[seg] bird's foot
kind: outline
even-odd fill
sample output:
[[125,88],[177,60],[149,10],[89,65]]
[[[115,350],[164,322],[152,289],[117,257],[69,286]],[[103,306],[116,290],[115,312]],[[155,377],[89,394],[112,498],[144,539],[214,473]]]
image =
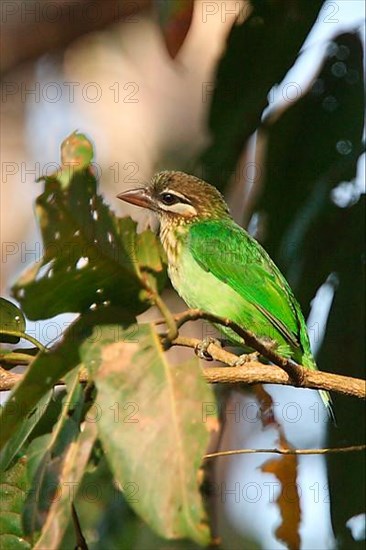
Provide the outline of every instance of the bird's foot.
[[233,366],[236,367],[242,366],[249,362],[254,361],[258,361],[258,359],[260,355],[258,352],[254,352],[249,354],[244,354],[240,356],[239,357]]
[[211,344],[215,344],[217,346],[222,347],[222,342],[218,339],[211,337],[206,337],[200,343],[196,345],[195,350],[196,355],[200,358],[208,361],[212,361],[213,360],[212,356],[208,353],[208,348]]

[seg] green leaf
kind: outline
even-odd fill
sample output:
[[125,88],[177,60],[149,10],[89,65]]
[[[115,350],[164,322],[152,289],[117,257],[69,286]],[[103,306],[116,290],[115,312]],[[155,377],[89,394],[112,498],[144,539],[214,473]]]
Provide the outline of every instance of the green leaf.
[[76,440],[70,444],[63,458],[58,479],[58,485],[61,490],[59,498],[53,500],[49,509],[47,517],[41,531],[40,537],[34,547],[40,550],[46,548],[59,547],[70,519],[71,504],[81,481],[97,436],[97,430],[95,422],[86,422],[81,426],[82,430]]
[[45,522],[48,517],[50,507],[56,496],[59,487],[61,472],[63,468],[65,459],[68,453],[68,449],[72,442],[77,438],[84,404],[84,394],[79,379],[79,369],[77,368],[67,375],[66,380],[67,393],[64,398],[61,413],[51,433],[34,439],[27,450],[28,462],[28,477],[31,483],[31,487],[26,499],[23,512],[23,522],[24,530],[27,535],[32,535],[43,528]]
[[18,430],[15,431],[10,439],[0,453],[0,469],[5,470],[22,447],[27,439],[30,435],[40,419],[46,411],[52,395],[52,390],[44,395],[35,408],[26,416],[24,421]]
[[0,450],[37,404],[40,399],[67,373],[80,363],[79,345],[91,335],[94,326],[119,322],[125,327],[129,326],[135,319],[123,309],[110,307],[90,312],[84,315],[71,325],[65,333],[62,341],[52,351],[40,353],[31,364],[5,404],[0,417],[2,428],[0,432]]
[[15,535],[3,534],[5,535],[0,535],[0,547],[5,550],[27,550],[31,548],[30,544],[22,538]]
[[[26,326],[25,318],[21,310],[13,303],[1,297],[0,298],[0,342],[5,342],[13,344],[18,343],[22,334],[25,332]],[[19,333],[19,336],[7,334],[7,332]]]
[[30,545],[23,538],[23,532],[21,522],[21,513],[26,494],[28,487],[26,472],[26,460],[23,458],[6,471],[0,471],[0,506],[1,510],[0,521],[0,547],[5,550],[22,550],[29,549]]
[[[149,232],[147,239],[136,234],[136,223],[129,218],[118,219],[97,193],[97,181],[90,166],[85,166],[90,155],[83,152],[90,144],[82,134],[72,134],[62,146],[63,159],[76,159],[79,167],[73,171],[67,186],[62,185],[59,173],[45,179],[45,190],[36,200],[36,213],[43,240],[43,258],[24,273],[12,289],[29,319],[44,319],[66,312],[83,312],[108,305],[121,306],[137,314],[147,309],[150,303],[144,290],[146,285],[138,260],[136,246],[147,246],[160,250],[159,240]],[[157,260],[157,251],[154,255],[154,263],[144,266],[152,277],[156,276],[159,285],[164,283],[162,262]]]
[[[209,127],[212,137],[212,143],[203,155],[202,175],[209,182],[223,188],[232,175],[247,140],[260,124],[263,111],[268,105],[268,95],[272,87],[281,81],[295,61],[301,46],[319,13],[324,0],[287,0],[279,2],[251,0],[252,10],[249,16],[242,24],[233,26],[227,42],[227,47],[218,67],[209,118]],[[203,91],[206,102],[211,92],[212,83],[203,83],[208,87]]]
[[154,327],[149,325],[138,325],[136,331],[124,331],[117,342],[115,338],[116,326],[104,327],[96,343],[84,345],[82,349],[83,360],[94,379],[97,390],[97,401],[102,413],[97,424],[101,442],[112,470],[128,502],[156,533],[166,538],[189,538],[203,545],[209,542],[209,531],[198,483],[198,472],[208,443],[211,424],[203,422],[202,413],[203,402],[214,402],[213,393],[201,376],[199,363],[196,358],[182,365],[170,365],[162,348]]
[[141,303],[139,295],[144,286],[140,278],[135,253],[136,224],[129,218],[118,220],[104,203],[102,197],[96,194],[96,180],[88,171],[76,172],[67,191],[63,192],[55,180],[36,201],[37,216],[42,232],[44,248],[44,257],[38,266],[32,267],[21,277],[13,288],[14,295],[20,302],[25,312],[30,319],[48,318],[64,312],[81,312],[93,308],[111,304],[125,307],[136,312],[141,312],[149,306],[148,302]]

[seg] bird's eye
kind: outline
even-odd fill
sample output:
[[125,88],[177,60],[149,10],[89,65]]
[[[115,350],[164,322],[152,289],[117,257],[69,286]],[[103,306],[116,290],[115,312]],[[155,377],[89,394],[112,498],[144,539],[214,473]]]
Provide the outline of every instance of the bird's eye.
[[179,202],[179,198],[175,195],[171,193],[162,193],[160,196],[160,198],[161,202],[168,206],[175,204]]

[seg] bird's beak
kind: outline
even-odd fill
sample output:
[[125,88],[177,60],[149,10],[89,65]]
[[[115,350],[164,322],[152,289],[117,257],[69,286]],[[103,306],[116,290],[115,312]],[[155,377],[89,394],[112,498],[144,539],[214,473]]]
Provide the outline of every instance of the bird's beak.
[[153,201],[148,191],[144,188],[138,188],[136,189],[131,189],[123,192],[117,195],[117,199],[118,198],[128,203],[145,208],[153,209]]

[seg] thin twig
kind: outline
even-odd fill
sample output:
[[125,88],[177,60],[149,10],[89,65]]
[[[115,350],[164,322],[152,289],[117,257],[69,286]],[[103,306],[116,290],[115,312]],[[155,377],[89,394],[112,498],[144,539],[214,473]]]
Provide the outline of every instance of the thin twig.
[[206,454],[203,458],[206,459],[228,456],[247,454],[267,453],[285,455],[317,455],[341,453],[357,452],[364,451],[366,447],[365,443],[360,445],[355,445],[343,447],[331,448],[307,449],[279,449],[275,448],[265,449],[240,449],[236,450],[220,451],[213,453]]
[[159,294],[153,292],[152,299],[153,301],[158,308],[160,312],[164,318],[164,322],[168,329],[168,331],[164,339],[164,347],[170,347],[171,343],[178,335],[178,327],[176,323],[175,318]]

